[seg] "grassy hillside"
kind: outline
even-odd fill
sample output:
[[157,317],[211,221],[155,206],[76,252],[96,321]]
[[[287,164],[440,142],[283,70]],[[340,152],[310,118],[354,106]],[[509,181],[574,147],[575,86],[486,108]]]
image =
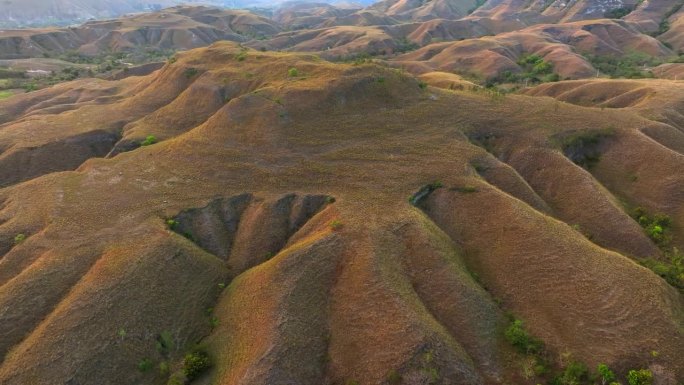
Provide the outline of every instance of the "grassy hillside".
[[418,79],[407,72],[372,63],[332,63],[310,54],[263,52],[223,42],[179,54],[156,73],[114,81],[79,80],[0,101],[0,302],[0,382],[8,385],[69,383],[128,384],[476,384],[599,383],[597,365],[606,364],[623,384],[640,374],[668,384],[684,380],[684,302],[676,275],[676,249],[684,249],[684,133],[675,113],[684,96],[681,83],[658,80],[600,82],[595,95],[610,104],[634,90],[653,89],[642,101],[606,106],[569,94],[594,82],[563,82],[533,90],[540,95],[506,95],[474,87],[435,88],[423,82],[445,81],[440,76]]

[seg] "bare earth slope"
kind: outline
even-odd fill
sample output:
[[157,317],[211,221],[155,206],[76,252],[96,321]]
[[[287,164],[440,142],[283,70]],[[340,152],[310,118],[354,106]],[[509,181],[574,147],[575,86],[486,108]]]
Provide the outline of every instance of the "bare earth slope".
[[[503,336],[511,312],[544,344],[550,370],[556,370],[570,357],[593,368],[600,362],[609,364],[623,381],[628,368],[650,368],[661,382],[684,380],[684,303],[681,293],[636,260],[664,256],[628,213],[628,207],[639,206],[671,216],[673,243],[684,247],[684,156],[681,148],[666,145],[659,134],[681,141],[684,133],[674,122],[658,122],[631,105],[619,110],[579,106],[547,97],[516,96],[502,97],[479,91],[450,91],[426,86],[404,72],[375,65],[332,64],[313,56],[247,50],[229,42],[180,54],[177,61],[148,76],[117,81],[80,81],[0,101],[0,244],[0,384],[164,384],[181,367],[184,355],[198,343],[212,357],[213,367],[195,382],[209,384],[537,384],[550,378],[530,372],[528,357],[516,352]],[[589,171],[570,160],[557,144],[560,137],[601,132],[610,126],[611,134],[600,141],[601,160]],[[684,85],[671,82],[671,97],[684,102]],[[149,133],[161,142],[135,148]]]

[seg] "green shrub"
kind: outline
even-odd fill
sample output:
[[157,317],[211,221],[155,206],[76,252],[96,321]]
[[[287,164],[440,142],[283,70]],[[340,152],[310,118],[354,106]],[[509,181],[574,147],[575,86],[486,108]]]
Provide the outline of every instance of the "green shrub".
[[560,146],[565,156],[578,165],[586,169],[591,169],[599,162],[601,154],[599,147],[603,140],[614,135],[613,129],[607,128],[596,130],[583,130],[565,134],[559,141]]
[[138,369],[142,372],[146,372],[152,369],[154,365],[153,363],[149,358],[145,358],[138,363]]
[[391,385],[398,385],[402,383],[402,376],[396,370],[392,370],[388,373],[387,378],[387,382]]
[[183,363],[183,373],[187,378],[188,380],[192,380],[196,378],[204,372],[211,367],[212,363],[209,357],[206,353],[199,351],[195,352],[189,353],[185,356]]
[[633,11],[633,7],[619,7],[621,8],[612,9],[605,12],[604,15],[605,18],[614,19],[620,19]]
[[644,68],[653,67],[662,64],[662,60],[647,54],[639,52],[631,52],[622,56],[610,55],[595,55],[587,54],[585,56],[592,66],[604,74],[608,75],[612,78],[650,78],[654,77],[653,72]]
[[147,146],[155,144],[158,141],[156,137],[152,135],[148,135],[140,144],[142,146]]
[[528,333],[524,328],[521,320],[517,319],[513,319],[511,323],[505,332],[505,337],[507,341],[517,349],[520,353],[529,354],[537,354],[541,353],[543,346],[542,342],[531,336]]
[[417,44],[407,39],[409,38],[405,37],[404,37],[396,41],[396,47],[394,48],[394,52],[399,53],[404,53],[418,49],[420,46]]
[[169,372],[169,364],[165,361],[164,361],[159,364],[159,374],[163,376],[168,374]]
[[584,384],[589,381],[589,373],[587,367],[583,363],[572,361],[567,366],[561,374],[553,380],[554,385],[575,385]]
[[18,245],[18,244],[22,243],[26,240],[27,236],[25,234],[21,233],[19,234],[17,234],[14,238],[14,243]]
[[658,213],[654,215],[650,215],[644,208],[638,207],[632,211],[632,216],[644,229],[646,234],[658,245],[662,248],[667,247],[671,240],[671,235],[669,234],[669,230],[672,223],[671,218],[664,214]]
[[616,377],[613,371],[609,369],[608,365],[603,364],[599,364],[597,368],[597,371],[601,379],[602,383],[602,385],[604,385],[612,383],[616,380]]
[[293,67],[288,70],[288,77],[295,77],[299,76],[299,73],[297,69]]
[[336,231],[340,229],[344,226],[342,222],[338,220],[332,220],[334,221],[330,222],[330,228],[334,231]]
[[627,377],[629,385],[651,385],[653,381],[653,375],[651,371],[647,369],[641,369],[637,370],[629,370]]
[[656,274],[666,280],[669,284],[683,292],[684,292],[684,255],[676,248],[674,248],[670,251],[665,253],[666,261],[651,259],[645,259],[640,261],[642,265],[652,270]]
[[199,70],[195,68],[187,68],[184,73],[185,77],[189,79],[195,77],[199,72]]
[[478,191],[476,187],[474,186],[468,185],[464,185],[466,186],[456,187],[455,190],[461,193],[473,193]]
[[174,339],[171,333],[167,331],[163,331],[157,338],[156,347],[158,352],[163,355],[167,355],[173,350],[174,346]]

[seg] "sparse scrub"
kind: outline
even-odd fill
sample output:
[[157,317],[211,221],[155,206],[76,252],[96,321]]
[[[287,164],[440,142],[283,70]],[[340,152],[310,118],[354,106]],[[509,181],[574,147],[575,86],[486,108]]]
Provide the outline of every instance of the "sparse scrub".
[[613,371],[605,364],[599,364],[597,368],[597,371],[601,380],[602,385],[605,385],[613,383],[616,379],[616,377]]
[[174,346],[174,341],[173,337],[169,331],[163,331],[157,338],[156,344],[156,348],[159,353],[165,356],[169,354],[173,350]]
[[665,253],[667,261],[664,261],[652,259],[644,259],[639,262],[643,265],[648,268],[668,282],[672,286],[677,288],[684,293],[684,255],[677,248],[673,248],[673,250]]
[[476,187],[471,185],[463,185],[465,186],[456,187],[451,190],[453,190],[462,193],[473,193],[478,191]]
[[388,373],[387,377],[387,381],[389,385],[397,385],[401,384],[402,380],[402,376],[396,370],[392,370]]
[[288,77],[295,77],[299,76],[299,71],[297,70],[298,69],[293,67],[288,70]]
[[209,369],[212,365],[210,358],[205,352],[200,351],[197,351],[186,354],[183,363],[183,373],[188,380],[192,380],[196,378]]
[[565,368],[562,373],[558,376],[552,381],[552,385],[571,385],[588,384],[590,379],[589,371],[586,366],[582,363],[574,361],[571,361]]
[[609,10],[604,13],[604,17],[611,19],[620,19],[627,15],[633,11],[633,8],[628,6],[624,6],[622,7],[621,7]]
[[642,227],[651,240],[662,248],[666,248],[671,241],[670,229],[671,225],[671,218],[664,214],[658,213],[654,215],[650,215],[644,208],[638,207],[632,212],[632,216]]
[[511,323],[506,330],[505,335],[506,340],[517,349],[520,353],[529,354],[537,354],[541,353],[544,344],[539,340],[532,336],[524,329],[522,320],[517,319],[513,319]]
[[653,382],[653,375],[651,371],[647,369],[641,369],[637,370],[630,370],[627,375],[628,383],[630,385],[651,385]]
[[15,245],[21,244],[22,243],[26,240],[27,236],[25,234],[21,233],[19,234],[18,234],[14,237],[14,241]]
[[493,88],[496,84],[511,83],[533,83],[554,82],[560,80],[560,77],[554,73],[552,64],[544,60],[541,56],[534,54],[530,54],[521,56],[517,63],[521,70],[520,72],[504,71],[494,78],[491,79],[486,82],[486,88]]
[[138,367],[139,371],[144,372],[142,373],[147,372],[152,369],[154,365],[152,361],[148,358],[145,358],[138,363]]
[[333,220],[329,225],[331,230],[335,231],[339,230],[344,226],[342,222],[338,220]]
[[590,169],[599,162],[601,153],[598,148],[602,141],[614,135],[612,127],[608,129],[580,131],[562,137],[559,141],[560,146],[565,156],[578,165],[586,169]]
[[609,55],[595,55],[587,54],[585,56],[592,65],[595,68],[601,73],[609,76],[612,78],[650,78],[655,77],[649,68],[662,64],[662,59],[638,52],[632,52],[621,56]]
[[404,53],[416,50],[420,47],[419,45],[407,39],[409,38],[405,37],[404,37],[396,41],[396,46],[394,50],[395,53]]
[[431,183],[422,187],[419,191],[412,195],[408,198],[408,202],[412,205],[416,206],[423,200],[428,196],[435,190],[443,187],[442,181],[435,181]]
[[141,146],[149,146],[157,143],[158,142],[157,138],[153,135],[149,135],[142,141],[140,143]]
[[195,68],[187,68],[184,73],[184,76],[188,79],[190,79],[196,76],[199,72],[199,70]]

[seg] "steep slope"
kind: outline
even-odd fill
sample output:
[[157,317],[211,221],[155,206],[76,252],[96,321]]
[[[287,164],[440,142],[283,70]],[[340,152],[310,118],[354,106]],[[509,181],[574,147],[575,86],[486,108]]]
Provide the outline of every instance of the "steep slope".
[[[623,380],[629,368],[649,367],[661,378],[684,379],[683,295],[636,260],[643,258],[663,259],[663,254],[629,215],[620,200],[671,216],[673,243],[683,244],[684,157],[645,136],[644,127],[664,126],[628,109],[603,111],[533,96],[494,97],[484,92],[450,91],[427,87],[406,73],[375,65],[332,64],[312,56],[247,50],[231,43],[218,43],[178,55],[178,60],[149,76],[109,82],[64,84],[78,91],[61,100],[54,89],[0,101],[6,123],[0,127],[6,152],[108,127],[132,138],[153,129],[161,142],[83,163],[76,170],[32,176],[19,169],[0,191],[0,300],[0,382],[9,385],[32,383],[162,384],[181,373],[185,353],[200,350],[210,355],[214,365],[197,383],[233,384],[418,383],[459,384],[537,384],[557,373],[567,355],[592,367],[602,361],[612,366]],[[529,372],[529,357],[516,351],[505,339],[508,311],[524,321],[525,328],[543,341],[549,374]],[[601,160],[589,171],[574,163],[555,140],[571,134],[599,132],[610,125],[615,128],[600,144]],[[634,171],[648,188],[635,189],[627,176]],[[45,131],[38,139],[25,134]]]

